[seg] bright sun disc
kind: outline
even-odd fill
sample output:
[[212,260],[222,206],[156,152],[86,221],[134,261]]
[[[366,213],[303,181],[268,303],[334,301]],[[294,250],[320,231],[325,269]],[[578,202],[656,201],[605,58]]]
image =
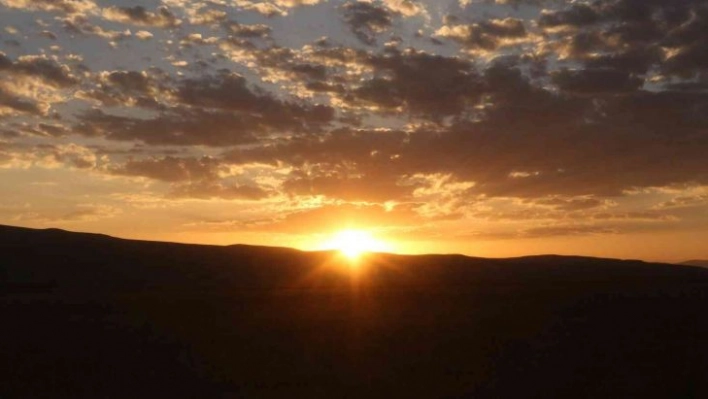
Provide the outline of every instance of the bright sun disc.
[[337,250],[349,260],[357,260],[363,253],[370,252],[384,252],[388,250],[388,246],[383,242],[375,238],[369,232],[358,230],[344,230],[335,234],[324,246],[325,249],[330,249]]

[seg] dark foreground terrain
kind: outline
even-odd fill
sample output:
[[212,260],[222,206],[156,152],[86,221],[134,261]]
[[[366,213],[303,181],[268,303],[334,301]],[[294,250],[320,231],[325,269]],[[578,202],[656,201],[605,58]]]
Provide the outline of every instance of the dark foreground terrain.
[[370,255],[356,270],[332,253],[306,253],[288,249],[240,246],[218,247],[120,240],[106,236],[0,226],[0,398],[202,398],[337,397],[610,398],[708,398],[708,269],[607,259],[549,256],[508,259],[484,259],[455,256],[416,256]]

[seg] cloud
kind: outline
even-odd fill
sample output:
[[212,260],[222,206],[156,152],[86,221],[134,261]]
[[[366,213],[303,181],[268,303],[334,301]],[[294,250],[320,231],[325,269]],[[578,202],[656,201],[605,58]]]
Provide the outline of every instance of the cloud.
[[57,40],[57,36],[53,32],[46,30],[40,32],[40,36],[46,38],[50,40]]
[[159,181],[170,183],[170,188],[167,194],[167,198],[217,199],[235,200],[233,199],[254,200],[263,199],[271,195],[270,191],[260,187],[248,179],[241,178],[242,182],[236,183],[228,181],[229,167],[217,159],[205,156],[199,158],[166,156],[161,158],[133,159],[129,160],[123,164],[107,167],[110,174],[135,177],[142,177]]
[[117,42],[125,39],[131,37],[132,34],[130,30],[115,30],[107,29],[99,25],[92,23],[86,16],[80,15],[73,15],[63,20],[63,30],[72,35],[88,35],[97,37],[108,40],[111,46],[115,47]]
[[22,98],[9,91],[2,87],[2,83],[0,83],[0,118],[10,115],[14,115],[18,113],[25,113],[37,115],[47,114],[48,106],[34,101]]
[[426,9],[424,4],[415,1],[409,0],[383,0],[383,2],[391,11],[407,17],[424,14],[426,13]]
[[423,221],[409,204],[394,205],[389,207],[377,204],[325,204],[313,208],[296,210],[276,218],[257,219],[235,222],[239,227],[251,230],[296,234],[311,233],[314,225],[320,232],[336,231],[346,228],[366,227],[370,229],[412,226]]
[[322,0],[270,0],[262,1],[240,0],[235,0],[236,5],[250,11],[254,11],[269,17],[280,16],[284,16],[288,14],[288,9],[301,6],[312,5],[319,4]]
[[186,79],[180,82],[176,94],[178,101],[188,105],[247,113],[248,117],[258,120],[257,124],[269,126],[280,129],[298,129],[308,127],[313,127],[330,122],[334,116],[332,108],[324,105],[307,105],[279,100],[258,89],[253,90],[248,87],[244,77],[233,74],[222,74],[215,76],[204,76],[198,79]]
[[426,9],[422,4],[411,0],[385,0],[380,3],[376,3],[369,1],[351,1],[344,4],[341,8],[345,22],[348,26],[351,32],[363,43],[372,46],[376,44],[376,39],[377,35],[391,28],[395,17],[399,16],[410,17],[417,15],[426,14]]
[[405,137],[402,133],[392,133],[343,130],[334,132],[322,139],[314,138],[306,138],[296,139],[276,145],[246,150],[233,150],[224,155],[224,160],[236,164],[260,163],[273,165],[284,164],[295,167],[283,184],[283,188],[286,192],[296,195],[322,195],[350,200],[383,201],[405,197],[412,194],[413,186],[399,185],[398,167],[390,161],[395,156]]
[[4,54],[0,52],[0,71],[19,77],[30,77],[39,79],[45,84],[57,88],[65,88],[74,85],[78,83],[78,79],[73,75],[68,67],[60,64],[55,60],[43,55],[27,55],[21,56],[13,61]]
[[262,200],[270,196],[273,193],[254,184],[232,184],[209,181],[201,181],[178,185],[174,186],[168,194],[168,197],[175,198],[188,198],[209,200],[210,199],[237,200],[246,200],[255,201]]
[[591,224],[571,223],[573,224],[555,223],[545,225],[523,228],[488,231],[477,230],[465,231],[455,234],[453,238],[459,240],[517,240],[570,237],[605,236],[618,235],[622,233],[624,229],[614,226],[606,226]]
[[569,236],[600,235],[607,235],[616,234],[620,233],[617,229],[603,226],[583,225],[561,225],[557,226],[549,226],[535,227],[521,230],[516,236],[518,238],[539,238],[546,237]]
[[365,106],[370,105],[381,109],[395,112],[402,111],[428,119],[439,120],[450,115],[460,115],[476,104],[481,93],[481,81],[473,64],[463,59],[455,57],[446,57],[409,49],[404,51],[393,50],[384,55],[375,55],[365,58],[361,62],[376,72],[374,77],[363,81],[350,92],[345,95],[343,99],[353,105]]
[[145,26],[167,28],[174,28],[182,23],[168,8],[163,6],[159,7],[154,11],[148,11],[144,6],[135,6],[133,7],[108,7],[103,9],[102,15],[106,20],[131,24],[141,26]]
[[653,66],[663,78],[687,78],[694,77],[708,65],[708,58],[705,49],[708,42],[705,32],[708,27],[708,9],[701,0],[688,0],[677,2],[639,2],[632,0],[618,0],[611,2],[579,3],[569,5],[565,9],[544,11],[538,22],[541,28],[554,30],[561,29],[569,32],[565,34],[553,34],[557,43],[547,43],[571,59],[592,62],[598,59],[611,62],[629,62],[635,71],[645,72]]
[[[76,131],[89,136],[102,136],[112,140],[139,141],[154,145],[194,145],[225,146],[255,143],[258,137],[265,137],[272,133],[315,131],[331,122],[335,111],[330,107],[323,105],[281,100],[258,88],[250,88],[244,78],[235,74],[227,73],[182,79],[175,82],[165,82],[161,88],[149,75],[142,72],[117,71],[100,75],[103,85],[101,91],[87,92],[88,96],[109,103],[121,100],[127,104],[135,104],[160,110],[157,115],[147,118],[112,115],[99,110],[88,111],[78,116],[80,121]],[[170,98],[175,102],[168,105],[157,104],[158,92],[164,98]]]
[[79,80],[72,72],[70,68],[45,55],[25,55],[13,60],[0,51],[0,104],[0,119],[23,114],[40,116],[48,114],[52,104],[64,101],[68,94],[64,91],[78,84]]
[[268,25],[260,24],[241,24],[234,21],[230,21],[223,24],[224,28],[230,33],[237,37],[242,38],[264,38],[268,37],[271,33],[272,29]]
[[371,45],[376,43],[376,35],[391,27],[393,15],[387,7],[377,5],[367,2],[357,2],[348,2],[342,7],[345,20],[351,30],[359,40],[366,44]]
[[42,121],[34,123],[26,122],[14,122],[7,127],[11,128],[9,136],[20,137],[28,137],[33,136],[51,139],[68,136],[71,132],[68,126],[67,126],[58,120],[51,121]]
[[476,23],[464,25],[445,25],[436,31],[436,35],[441,37],[450,38],[470,49],[495,50],[500,47],[511,44],[515,44],[527,37],[528,34],[522,20],[510,17],[503,19],[491,19]]
[[567,197],[551,196],[532,200],[525,202],[535,205],[552,207],[553,209],[561,211],[576,211],[600,208],[609,206],[615,204],[607,199],[602,199],[590,196]]
[[675,216],[655,211],[656,210],[651,210],[647,211],[616,212],[607,212],[594,214],[593,218],[597,220],[620,221],[634,221],[657,222],[674,221],[678,220]]
[[256,141],[255,134],[264,133],[263,127],[259,125],[257,118],[246,115],[239,115],[228,112],[212,111],[178,107],[160,113],[156,116],[147,119],[113,115],[96,110],[79,115],[80,122],[76,127],[76,132],[88,136],[101,136],[110,140],[127,141],[136,141],[151,145],[168,145],[189,146],[194,145],[225,146],[252,143]]
[[97,6],[93,0],[0,0],[0,4],[10,8],[29,10],[50,11],[56,11],[71,14],[81,14],[96,10]]
[[135,37],[141,40],[148,40],[153,38],[153,34],[151,32],[143,30],[142,30],[135,32]]
[[[247,65],[259,74],[263,81],[279,85],[281,89],[299,98],[311,98],[316,96],[316,90],[330,86],[329,81],[338,82],[355,79],[355,73],[350,69],[359,68],[358,57],[351,57],[352,64],[344,66],[339,60],[343,54],[334,54],[338,49],[326,49],[322,47],[305,46],[300,51],[272,44],[269,33],[255,26],[242,32],[241,27],[247,27],[241,24],[238,31],[240,36],[233,35],[219,43],[219,47],[226,52],[232,61],[243,65]],[[263,36],[252,36],[257,34]]]
[[643,79],[621,70],[605,69],[585,69],[572,71],[567,69],[556,72],[552,75],[552,80],[561,90],[580,94],[585,93],[591,93],[595,94],[604,93],[612,93],[633,91],[639,89],[643,84]]
[[[474,122],[461,122],[442,129],[419,128],[409,132],[393,131],[339,131],[323,137],[288,141],[280,145],[231,153],[228,158],[235,162],[281,162],[300,168],[296,188],[316,193],[333,195],[333,187],[347,188],[356,193],[356,187],[373,187],[370,191],[393,199],[408,195],[413,187],[399,187],[400,178],[418,173],[450,175],[459,181],[476,183],[470,194],[530,198],[552,195],[573,196],[619,196],[635,187],[660,187],[676,183],[705,184],[708,180],[708,166],[704,161],[704,149],[708,148],[707,119],[703,116],[700,104],[708,105],[708,95],[695,93],[661,93],[637,92],[598,103],[596,99],[552,92],[528,87],[524,90],[512,91],[507,95],[500,86],[492,97],[494,104],[487,109],[483,118]],[[507,79],[505,83],[514,87],[524,87]]]
[[563,26],[576,28],[595,24],[600,20],[600,16],[594,8],[586,4],[579,3],[577,4],[571,4],[566,10],[544,10],[538,22],[540,27],[547,28],[554,28]]
[[[86,0],[0,0],[14,22],[8,39],[31,38],[0,56],[1,161],[4,168],[69,168],[111,175],[103,177],[163,189],[164,200],[207,199],[290,202],[279,209],[284,214],[257,220],[266,227],[304,231],[307,216],[328,223],[360,213],[366,222],[404,224],[404,216],[417,222],[465,223],[470,220],[504,224],[514,237],[619,233],[630,224],[670,225],[706,200],[690,190],[660,197],[639,193],[669,186],[693,187],[708,184],[708,73],[708,10],[704,1],[463,1],[468,8],[440,20],[441,11],[410,0],[337,2],[306,9],[318,0],[203,2],[165,0],[149,6],[118,4],[101,8]],[[297,200],[317,198],[323,210],[303,210]],[[107,41],[114,52],[104,58]]]
[[90,169],[96,167],[98,159],[94,152],[89,148],[72,143],[69,144],[53,146],[48,146],[44,148],[40,147],[43,151],[47,151],[56,161],[68,166],[80,169]]
[[671,199],[667,201],[661,203],[656,206],[657,209],[665,209],[680,208],[698,206],[703,206],[708,205],[708,195],[690,195],[688,196],[678,196]]
[[96,84],[93,88],[80,91],[77,95],[78,97],[97,101],[106,106],[138,106],[148,108],[159,108],[159,96],[167,94],[167,88],[164,81],[159,80],[165,76],[159,76],[161,71],[151,71],[151,73],[144,71],[103,71],[95,75]]
[[119,215],[124,212],[119,208],[107,205],[99,204],[78,204],[70,210],[61,209],[55,210],[48,210],[29,211],[23,212],[13,218],[15,222],[25,223],[29,222],[50,225],[59,222],[92,222],[114,217]]
[[8,144],[0,145],[0,164],[2,168],[25,169],[33,166],[50,169],[63,168],[61,167],[76,169],[94,169],[100,161],[92,149],[74,143],[53,145],[49,144],[31,145]]
[[120,175],[146,177],[152,179],[168,182],[173,182],[209,180],[215,180],[218,176],[218,171],[219,163],[215,160],[209,157],[195,158],[178,158],[169,156],[159,159],[131,160],[118,167],[114,167],[110,169],[111,173]]

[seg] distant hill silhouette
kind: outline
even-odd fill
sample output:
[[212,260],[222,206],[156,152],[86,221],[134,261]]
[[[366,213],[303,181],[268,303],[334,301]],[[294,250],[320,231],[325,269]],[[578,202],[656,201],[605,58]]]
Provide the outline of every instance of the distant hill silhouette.
[[708,268],[708,260],[691,260],[680,263],[681,265],[694,266],[699,267]]
[[52,397],[91,398],[211,398],[350,397],[503,398],[508,397],[579,398],[616,397],[669,398],[708,397],[708,270],[695,267],[585,257],[539,256],[504,259],[473,258],[457,255],[408,256],[388,254],[370,254],[354,267],[332,252],[304,252],[287,248],[191,245],[118,239],[103,235],[0,226],[0,366],[4,370],[0,393],[1,398]]

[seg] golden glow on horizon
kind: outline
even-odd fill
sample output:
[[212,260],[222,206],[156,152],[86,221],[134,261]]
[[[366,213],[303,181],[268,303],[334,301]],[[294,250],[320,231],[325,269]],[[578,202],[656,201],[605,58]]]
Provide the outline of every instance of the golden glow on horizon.
[[381,240],[376,238],[369,232],[361,230],[348,229],[337,232],[320,247],[325,250],[337,250],[350,261],[356,261],[362,254],[370,252],[387,252],[391,251],[391,246]]

